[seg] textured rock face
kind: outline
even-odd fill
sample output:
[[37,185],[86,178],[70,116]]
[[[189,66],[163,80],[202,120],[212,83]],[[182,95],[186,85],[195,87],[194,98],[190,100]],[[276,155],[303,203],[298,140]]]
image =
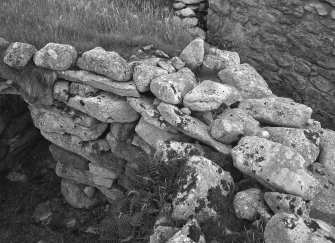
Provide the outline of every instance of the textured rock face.
[[4,59],[4,63],[5,63],[10,66],[15,68],[20,69],[24,68],[28,63],[36,52],[37,50],[35,47],[29,44],[25,43],[15,42],[10,45],[6,51]]
[[143,65],[137,65],[134,69],[133,79],[137,88],[140,92],[144,92],[150,90],[150,84],[153,79],[164,74],[168,74],[168,71],[165,70],[159,67],[157,67],[149,65],[141,64]]
[[335,100],[333,99],[335,92],[334,65],[335,58],[334,53],[334,32],[335,25],[334,14],[335,6],[334,1],[315,0],[311,1],[257,1],[235,0],[210,0],[207,24],[208,30],[208,40],[223,49],[228,49],[232,48],[240,54],[242,62],[250,63],[264,78],[268,83],[271,89],[276,95],[294,98],[298,102],[312,107],[315,112],[313,117],[329,128],[335,129]]
[[186,66],[193,70],[194,69],[198,68],[202,64],[204,56],[204,40],[200,38],[197,38],[197,39],[191,42],[183,51],[180,55],[180,59],[184,62],[185,62]]

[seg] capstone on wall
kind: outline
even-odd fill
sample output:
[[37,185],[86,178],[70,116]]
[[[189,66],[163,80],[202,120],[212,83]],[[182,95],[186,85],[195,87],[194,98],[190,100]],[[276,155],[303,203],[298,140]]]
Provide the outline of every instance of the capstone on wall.
[[208,41],[218,46],[222,49],[233,49],[239,53],[243,62],[248,62],[260,72],[276,95],[290,97],[313,108],[314,112],[314,118],[322,122],[325,127],[335,129],[335,51],[334,47],[335,27],[335,0],[308,1],[304,0],[209,0],[208,23]]

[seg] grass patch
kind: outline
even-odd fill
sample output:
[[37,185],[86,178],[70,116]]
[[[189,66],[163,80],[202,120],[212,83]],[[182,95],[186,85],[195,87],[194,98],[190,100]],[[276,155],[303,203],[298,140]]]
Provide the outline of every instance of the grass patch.
[[190,42],[191,36],[185,32],[184,28],[171,20],[173,14],[171,6],[172,0],[76,0],[0,0],[0,36],[12,42],[17,41],[29,43],[39,48],[50,42],[60,43],[73,45],[79,51],[85,51],[100,46],[108,50],[118,51],[121,55],[130,56],[132,50],[140,46],[152,44],[171,55],[176,55]]

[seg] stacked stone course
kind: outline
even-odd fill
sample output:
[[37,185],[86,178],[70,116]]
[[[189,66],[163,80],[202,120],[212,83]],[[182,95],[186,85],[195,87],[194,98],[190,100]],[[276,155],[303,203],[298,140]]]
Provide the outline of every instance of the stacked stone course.
[[[128,168],[136,168],[141,161],[157,158],[166,163],[181,160],[185,162],[177,179],[178,191],[172,202],[171,218],[187,222],[183,228],[164,227],[163,219],[158,220],[150,242],[191,242],[189,231],[197,230],[198,238],[192,242],[206,242],[199,224],[220,218],[221,203],[237,192],[233,204],[237,217],[251,222],[260,218],[267,223],[265,230],[265,242],[278,242],[298,236],[311,242],[326,242],[335,240],[335,209],[333,205],[335,188],[335,132],[322,128],[319,122],[311,119],[312,109],[291,99],[278,97],[274,95],[261,75],[249,64],[241,64],[239,55],[234,52],[220,50],[205,43],[203,39],[197,38],[188,45],[179,56],[171,58],[159,51],[162,57],[152,56],[142,59],[134,57],[128,61],[115,52],[98,47],[79,55],[75,49],[68,45],[52,43],[38,51],[24,43],[7,44],[4,61],[8,70],[32,68],[28,65],[43,67],[38,77],[29,81],[38,84],[45,81],[44,77],[54,78],[52,86],[44,86],[45,92],[39,95],[29,89],[21,93],[28,103],[33,122],[44,137],[52,143],[50,150],[57,163],[56,172],[62,179],[62,192],[67,202],[77,208],[90,208],[107,200],[111,202],[120,199],[125,193],[126,179],[123,175]],[[20,79],[12,82],[1,82],[0,90],[17,89]],[[218,78],[211,80],[198,78],[198,72],[210,73]],[[243,178],[257,186],[248,190],[243,189]],[[170,235],[169,239],[161,238],[160,230],[166,231],[163,235]],[[295,226],[287,227],[286,219]],[[34,99],[30,98],[29,93],[34,93]],[[47,99],[44,94],[52,94]],[[142,52],[151,48],[145,47]]]

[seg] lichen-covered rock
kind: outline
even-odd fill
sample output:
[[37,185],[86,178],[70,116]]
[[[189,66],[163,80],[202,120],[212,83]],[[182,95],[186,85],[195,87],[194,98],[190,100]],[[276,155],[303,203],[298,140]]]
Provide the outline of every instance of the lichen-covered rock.
[[222,83],[236,87],[241,93],[244,99],[254,99],[252,98],[258,99],[273,96],[273,95],[266,82],[257,72],[253,67],[248,64],[242,64],[240,65],[230,66],[220,71],[218,75]]
[[310,205],[300,197],[292,195],[280,193],[278,192],[265,192],[264,194],[264,198],[266,202],[266,203],[274,213],[277,213],[281,211],[288,213],[296,214],[300,216],[305,216],[309,217],[310,209]]
[[82,208],[89,209],[103,202],[103,201],[100,195],[96,195],[95,197],[89,197],[85,194],[84,190],[85,186],[79,184],[73,181],[66,179],[63,178],[61,182],[61,191],[64,198],[70,205],[76,208]]
[[160,113],[165,120],[178,130],[189,136],[205,143],[212,147],[218,151],[224,154],[230,154],[231,147],[232,146],[220,143],[211,137],[208,126],[199,120],[195,118],[185,114],[180,111],[176,106],[168,104],[161,102],[157,108]]
[[270,125],[274,126],[291,127],[299,128],[305,126],[305,125],[311,117],[312,113],[312,109],[305,105],[276,98],[265,98],[261,99],[247,99],[240,101],[238,108],[245,110],[246,112],[261,123]]
[[158,141],[168,141],[166,140],[182,141],[187,142],[191,140],[191,139],[183,134],[179,133],[172,133],[162,130],[151,124],[147,122],[142,118],[141,118],[137,125],[135,129],[136,133],[147,143],[151,146],[155,148]]
[[172,161],[178,160],[183,161],[188,159],[189,157],[194,156],[202,156],[204,153],[200,146],[196,145],[197,144],[188,143],[173,141],[159,141],[157,144],[155,154],[155,158],[157,158],[162,162],[168,163]]
[[71,82],[69,90],[70,95],[75,96],[88,97],[95,96],[100,90],[89,85],[81,83]]
[[284,127],[263,127],[264,130],[268,131],[270,135],[269,140],[280,143],[289,147],[290,147],[300,153],[305,160],[308,166],[314,163],[319,155],[320,149],[319,150],[320,138],[320,132],[307,129],[288,128]]
[[183,73],[179,71],[179,72],[162,75],[152,80],[150,84],[150,89],[153,94],[158,98],[163,101],[172,104],[181,104],[183,99],[185,95],[195,87],[196,81],[195,77],[187,73]]
[[178,187],[178,192],[173,201],[173,210],[172,217],[176,219],[185,220],[189,219],[189,217],[194,216],[199,222],[203,222],[209,219],[214,219],[219,216],[217,210],[223,206],[216,203],[223,203],[228,201],[228,198],[232,192],[234,183],[230,173],[223,170],[211,161],[201,156],[191,156],[186,162],[177,183]]
[[249,221],[253,221],[257,219],[260,215],[260,213],[258,212],[268,211],[265,205],[265,203],[263,197],[263,193],[260,189],[252,188],[244,191],[240,191],[235,195],[233,203],[235,212],[237,218],[244,219]]
[[174,57],[171,59],[171,63],[173,67],[177,70],[178,70],[182,69],[185,65],[185,63],[178,57]]
[[54,107],[46,108],[41,108],[34,106],[29,105],[29,107],[34,124],[37,128],[47,132],[52,132],[56,133],[63,134],[67,133],[79,137],[83,141],[87,141],[94,140],[101,136],[103,132],[107,129],[108,124],[106,123],[99,122],[93,118],[92,122],[93,126],[89,127],[85,126],[87,124],[82,125],[81,122],[92,118],[85,114],[71,109],[62,110]]
[[329,171],[331,173],[335,176],[335,132],[331,130],[325,129],[320,130],[321,135],[320,146],[321,151],[320,153],[319,162],[325,166]]
[[53,93],[54,99],[65,102],[67,102],[69,98],[70,83],[66,81],[58,81],[54,84]]
[[75,62],[77,58],[77,52],[75,48],[69,45],[53,43],[49,43],[44,47],[40,50],[35,53],[33,60],[36,66],[37,66],[57,71],[60,71],[65,70],[71,67]]
[[174,234],[180,230],[180,228],[178,228],[173,224],[172,220],[166,217],[167,216],[162,216],[157,219],[154,226],[154,230],[152,235],[150,237],[150,243],[166,243]]
[[153,79],[162,75],[170,73],[168,71],[162,68],[150,65],[140,64],[142,65],[137,65],[134,69],[133,75],[133,79],[138,90],[138,91],[143,92],[150,90],[150,84]]
[[193,40],[182,52],[179,57],[186,65],[188,67],[193,70],[196,69],[201,66],[204,56],[204,46],[205,44],[203,39],[199,38]]
[[311,206],[310,217],[314,217],[313,218],[322,220],[334,226],[335,226],[335,191],[334,189],[329,191],[323,190],[311,199]]
[[237,52],[236,52],[217,50],[215,54],[209,54],[204,57],[204,60],[201,68],[202,72],[210,72],[217,73],[222,70],[228,67],[232,66],[236,66],[240,64],[240,58]]
[[158,66],[165,70],[169,73],[177,72],[176,71],[176,70],[172,64],[171,65],[171,61],[159,61],[158,64]]
[[187,7],[181,10],[180,11],[181,16],[184,17],[195,17],[196,15],[193,9],[192,11],[192,8],[188,7]]
[[25,67],[32,58],[33,56],[37,51],[37,49],[33,46],[27,43],[15,42],[14,42],[6,50],[3,62],[12,67],[17,69],[21,69]]
[[305,217],[300,217],[297,215],[284,212],[280,212],[273,216],[267,224],[264,233],[265,243],[299,243],[303,243],[307,242],[312,243],[331,243],[335,241],[335,228],[320,220],[316,220],[311,218]]
[[166,243],[205,243],[206,241],[199,224],[196,219],[191,219],[184,225],[182,229],[173,235]]
[[140,96],[133,81],[125,82],[119,82],[115,81],[103,76],[90,72],[82,70],[76,71],[69,70],[65,71],[58,72],[58,77],[69,81],[86,84],[90,85],[93,87],[104,91],[113,93],[122,96],[140,97]]
[[139,113],[145,121],[161,129],[162,130],[176,133],[177,131],[167,122],[166,122],[158,111],[150,98],[143,96],[140,97],[142,98],[134,98],[128,97],[127,100],[131,107]]
[[229,144],[238,141],[244,134],[244,128],[242,123],[237,121],[233,121],[226,119],[217,119],[212,122],[212,123],[210,127],[210,132],[212,137],[218,141],[223,142],[221,143]]
[[71,107],[81,111],[101,121],[110,123],[115,122],[132,122],[138,120],[139,114],[127,103],[125,98],[118,96],[114,94],[105,92],[102,92],[97,95],[93,97],[84,97],[78,96],[70,97],[66,104]]
[[205,80],[185,95],[183,103],[184,105],[194,111],[209,111],[217,109],[222,105],[229,106],[234,103],[242,99],[240,92],[235,88],[231,86],[222,84],[208,80]]
[[243,134],[247,136],[251,136],[256,135],[262,131],[261,126],[260,128],[260,123],[251,116],[244,110],[237,108],[233,108],[235,109],[226,109],[216,118],[218,119],[222,119],[231,121],[233,123],[241,123],[243,126]]
[[312,199],[320,190],[321,184],[306,170],[306,162],[300,154],[294,150],[284,145],[270,141],[266,139],[253,136],[246,136],[241,139],[236,147],[232,151],[232,155],[234,164],[241,172],[254,178],[267,187],[275,191],[280,190],[290,194],[296,195],[301,197],[304,199]]
[[89,51],[84,52],[77,62],[77,66],[81,69],[94,72],[99,74],[104,75],[113,80],[122,82],[131,80],[131,69],[128,63],[118,53],[111,51],[107,51],[100,47],[97,47]]

